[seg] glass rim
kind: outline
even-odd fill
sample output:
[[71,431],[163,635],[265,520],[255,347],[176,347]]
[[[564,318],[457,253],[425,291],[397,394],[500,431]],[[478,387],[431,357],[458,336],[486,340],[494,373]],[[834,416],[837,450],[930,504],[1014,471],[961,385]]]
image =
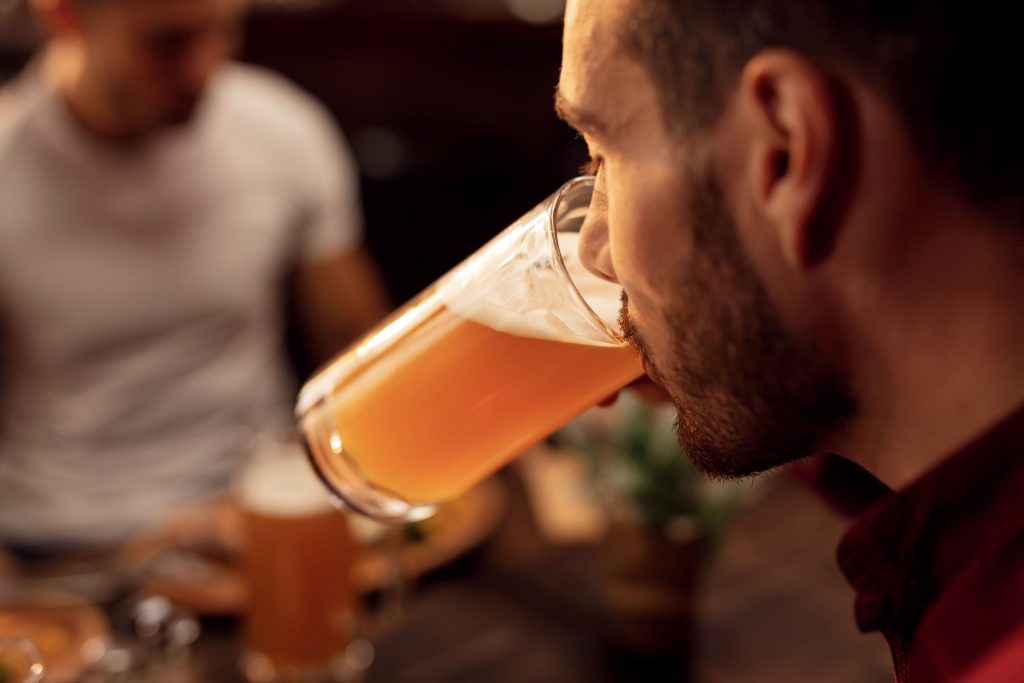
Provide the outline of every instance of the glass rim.
[[593,189],[596,184],[596,177],[591,175],[585,175],[576,177],[564,183],[556,192],[554,198],[547,210],[547,216],[548,238],[555,257],[557,269],[567,286],[572,297],[582,308],[587,317],[609,336],[613,341],[620,345],[625,345],[626,341],[620,330],[614,329],[599,316],[587,302],[574,281],[566,266],[558,240],[558,211],[569,192],[581,186],[589,186]]

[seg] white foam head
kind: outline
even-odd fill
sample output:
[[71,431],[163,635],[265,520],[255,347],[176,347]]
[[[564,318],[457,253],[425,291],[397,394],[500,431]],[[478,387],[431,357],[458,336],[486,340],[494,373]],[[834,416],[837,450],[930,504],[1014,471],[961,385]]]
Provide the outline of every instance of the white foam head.
[[[503,263],[485,261],[459,274],[443,291],[444,304],[459,316],[500,331],[527,337],[603,345],[611,343],[605,333],[582,308],[562,274],[555,271],[546,259],[530,260],[511,259]],[[612,330],[619,331],[618,317],[622,287],[599,277],[587,269],[578,255],[579,233],[565,232],[558,234],[559,246],[566,269],[576,289],[594,313]],[[531,231],[520,236],[524,240],[535,239],[547,233]],[[547,254],[547,246],[534,246],[536,253]]]
[[574,285],[588,305],[607,326],[618,333],[622,332],[618,320],[621,306],[622,286],[606,280],[594,274],[583,263],[579,255],[579,234],[571,232],[558,233],[559,248],[567,271]]
[[311,516],[332,509],[326,490],[313,471],[299,444],[267,441],[259,444],[249,463],[245,467],[237,486],[238,497],[243,507],[252,512],[268,516],[287,517]]
[[[377,364],[367,361],[384,351],[410,356],[420,352],[429,335],[418,335],[419,341],[409,339],[409,333],[430,321],[442,305],[459,317],[515,336],[608,347],[620,345],[579,303],[572,287],[552,266],[549,225],[546,212],[509,228],[486,247],[440,280],[426,297],[377,330],[351,351],[342,355],[302,388],[296,410],[301,416],[343,381],[350,397],[358,386],[375,386],[403,365],[392,355],[393,362]],[[578,257],[579,233],[559,232],[558,239],[562,260],[575,288],[608,329],[619,332],[618,318],[622,288],[590,272]],[[397,339],[405,342],[396,347]]]

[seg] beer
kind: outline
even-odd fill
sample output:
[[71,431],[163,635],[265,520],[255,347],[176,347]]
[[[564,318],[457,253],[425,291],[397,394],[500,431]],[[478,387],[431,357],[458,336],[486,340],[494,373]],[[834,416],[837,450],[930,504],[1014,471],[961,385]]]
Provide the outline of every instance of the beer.
[[313,464],[331,492],[359,511],[388,521],[410,521],[430,515],[438,502],[454,498],[592,405],[643,374],[639,358],[622,342],[617,323],[621,287],[589,273],[578,258],[579,234],[593,191],[593,178],[580,178],[566,184],[558,193],[519,220],[316,375],[301,391],[297,412]]
[[335,389],[326,411],[311,416],[306,426],[312,453],[321,468],[332,468],[331,435],[339,436],[346,456],[352,459],[371,482],[410,501],[428,502],[452,499],[589,407],[643,374],[637,356],[626,347],[584,344],[517,334],[461,317],[442,304],[436,309],[366,370]]
[[243,475],[238,491],[246,522],[246,565],[250,588],[250,597],[246,629],[246,643],[250,651],[267,658],[277,671],[297,671],[326,665],[343,651],[350,639],[356,597],[350,578],[355,548],[344,514],[330,505],[325,492],[296,446],[292,445],[286,454],[278,453],[255,458]]
[[[644,370],[635,353],[617,340],[581,329],[574,302],[562,300],[564,287],[555,272],[531,273],[531,293],[552,305],[515,316],[499,304],[518,296],[499,287],[466,297],[463,282],[444,282],[429,291],[368,342],[372,351],[358,347],[335,362],[344,378],[334,384],[322,408],[308,414],[303,424],[312,455],[320,470],[329,474],[339,463],[338,447],[373,485],[410,502],[433,502],[454,498],[589,407],[640,376]],[[585,271],[576,257],[576,234],[559,235],[566,266],[588,304],[607,325],[615,325],[621,289]],[[502,285],[506,290],[519,284],[514,281]]]

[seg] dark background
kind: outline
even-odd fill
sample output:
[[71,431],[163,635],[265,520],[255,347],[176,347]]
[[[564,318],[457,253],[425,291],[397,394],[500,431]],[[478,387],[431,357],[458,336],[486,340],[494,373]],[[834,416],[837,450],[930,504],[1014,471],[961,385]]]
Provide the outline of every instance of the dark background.
[[[242,59],[282,72],[326,104],[340,124],[353,149],[360,169],[368,246],[378,262],[395,304],[409,299],[578,172],[587,155],[584,144],[553,112],[553,95],[560,61],[561,24],[534,25],[501,15],[472,19],[437,7],[437,3],[363,2],[321,4],[308,10],[259,9],[251,14]],[[298,326],[290,324],[288,336],[293,365],[301,378],[317,368],[304,354]]]
[[244,58],[284,73],[328,105],[352,143],[363,171],[363,189],[369,244],[381,265],[396,301],[405,301],[575,174],[587,155],[581,140],[552,114],[553,91],[558,77],[561,43],[561,24],[536,26],[508,17],[473,21],[446,12],[401,4],[365,2],[323,6],[309,11],[258,11],[251,18]]

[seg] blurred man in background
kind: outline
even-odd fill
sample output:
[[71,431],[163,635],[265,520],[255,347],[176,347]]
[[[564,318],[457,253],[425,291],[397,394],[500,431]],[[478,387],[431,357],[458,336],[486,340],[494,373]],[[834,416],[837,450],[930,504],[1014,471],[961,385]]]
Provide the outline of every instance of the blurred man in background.
[[771,1],[743,3],[714,0],[569,0],[558,108],[588,141],[597,174],[596,197],[581,239],[581,253],[592,269],[624,286],[623,327],[677,407],[680,438],[697,465],[714,476],[745,477],[821,451],[835,452],[860,464],[894,490],[861,516],[840,547],[840,564],[858,593],[856,615],[863,631],[881,631],[891,644],[898,682],[1020,680],[1024,657],[1024,241],[1024,108],[1012,93],[1020,60],[1013,12],[994,3]]
[[38,60],[0,94],[0,457],[0,543],[25,558],[81,547],[116,543],[163,520],[176,507],[223,491],[235,468],[244,433],[289,416],[292,389],[283,345],[285,311],[297,322],[311,357],[322,361],[382,316],[387,310],[380,280],[362,245],[356,170],[327,112],[280,77],[229,62],[240,38],[245,0],[35,0],[50,39]]

